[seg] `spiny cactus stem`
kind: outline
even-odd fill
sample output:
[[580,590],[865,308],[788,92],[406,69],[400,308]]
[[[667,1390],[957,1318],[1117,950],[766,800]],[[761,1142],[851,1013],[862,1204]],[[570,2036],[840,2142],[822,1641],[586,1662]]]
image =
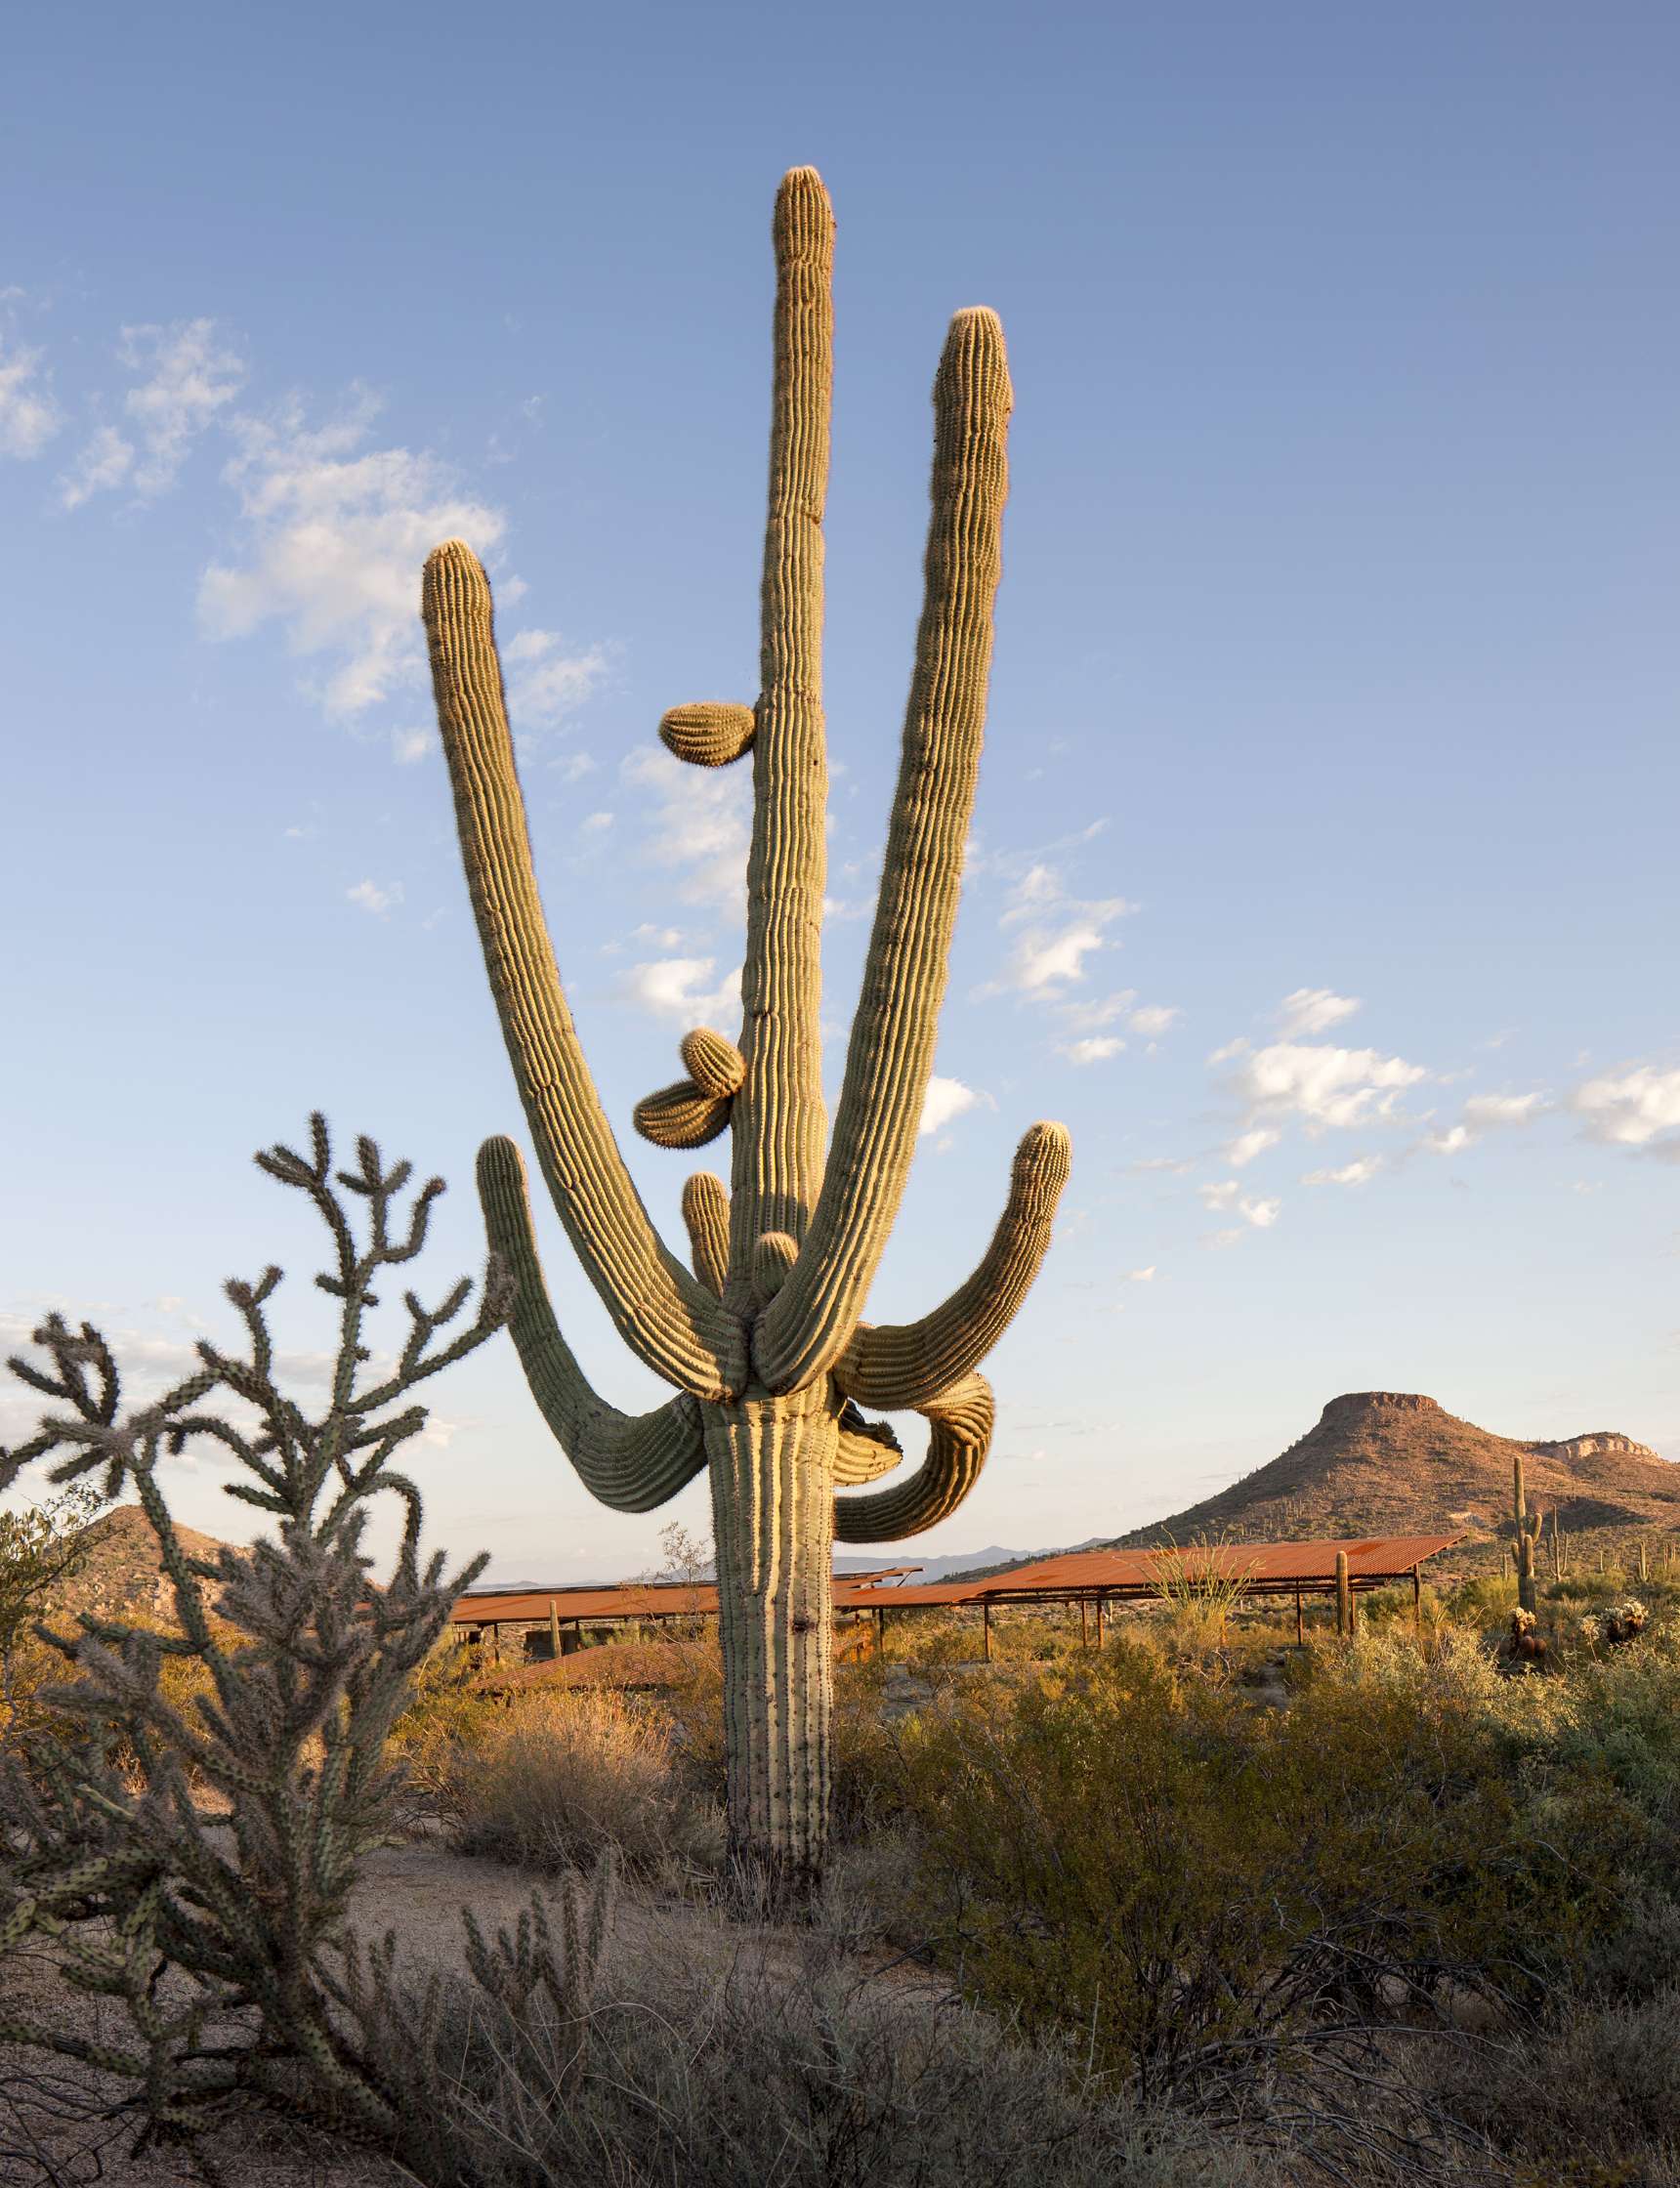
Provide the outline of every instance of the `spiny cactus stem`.
[[768,1388],[797,1389],[833,1365],[857,1325],[904,1190],[931,1071],[985,726],[993,604],[1001,570],[1001,522],[1007,487],[1006,435],[1012,396],[1001,327],[991,312],[968,311],[953,318],[934,385],[935,442],[923,608],[878,902],[823,1185],[800,1261],[754,1331],[753,1368]]
[[773,228],[777,267],[770,473],[761,598],[761,688],[753,745],[754,818],[747,875],[747,933],[741,989],[747,1075],[735,1103],[730,1305],[745,1308],[755,1241],[768,1230],[802,1240],[822,1172],[826,1128],[819,1033],[821,908],[825,883],[827,774],[822,701],[823,520],[828,473],[832,361],[833,216],[823,185],[813,169],[789,172],[778,190]]
[[791,1399],[752,1397],[728,1407],[706,1408],[705,1437],[712,1488],[727,1720],[729,1824],[732,1849],[777,1895],[802,1893],[820,1873],[827,1827],[831,1693],[831,1511],[838,1422],[819,1394],[809,1391]]

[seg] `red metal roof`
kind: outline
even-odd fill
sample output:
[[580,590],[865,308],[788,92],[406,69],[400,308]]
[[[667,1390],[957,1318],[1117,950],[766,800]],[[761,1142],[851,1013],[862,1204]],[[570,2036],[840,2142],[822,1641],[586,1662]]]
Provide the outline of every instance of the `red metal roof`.
[[[983,1578],[920,1584],[895,1578],[909,1567],[833,1578],[835,1609],[958,1606],[1007,1599],[1126,1593],[1155,1596],[1176,1575],[1192,1580],[1212,1577],[1240,1578],[1257,1590],[1333,1584],[1337,1551],[1347,1551],[1350,1580],[1367,1582],[1404,1578],[1419,1564],[1462,1539],[1451,1535],[1071,1552]],[[541,1622],[556,1615],[563,1621],[717,1615],[715,1582],[463,1594],[451,1613],[454,1623]]]
[[[619,1618],[659,1619],[690,1616],[716,1616],[719,1596],[714,1582],[631,1584],[590,1588],[558,1588],[517,1592],[487,1591],[468,1592],[457,1599],[450,1616],[456,1624],[547,1622],[552,1613],[563,1622],[597,1620]],[[847,1607],[868,1595],[869,1587],[893,1574],[916,1569],[899,1567],[860,1576],[835,1576],[832,1595],[836,1607]]]
[[[1455,1535],[1328,1539],[1323,1541],[1199,1545],[1143,1550],[1102,1550],[1066,1553],[977,1580],[949,1583],[964,1592],[953,1600],[981,1601],[1006,1594],[1090,1593],[1128,1590],[1154,1593],[1173,1578],[1241,1578],[1257,1587],[1334,1581],[1336,1552],[1346,1550],[1351,1579],[1403,1578],[1418,1564],[1461,1539]],[[870,1593],[889,1600],[901,1590],[877,1583]]]

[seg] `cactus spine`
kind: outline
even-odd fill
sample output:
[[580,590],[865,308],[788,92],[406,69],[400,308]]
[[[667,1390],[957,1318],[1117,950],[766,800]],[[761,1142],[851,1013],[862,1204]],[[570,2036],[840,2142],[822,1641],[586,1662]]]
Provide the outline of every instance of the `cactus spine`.
[[[569,1016],[537,896],[483,570],[464,544],[447,542],[428,560],[422,605],[466,874],[497,1010],[540,1166],[564,1229],[628,1347],[678,1393],[651,1414],[623,1415],[592,1391],[557,1325],[539,1271],[521,1156],[504,1137],[481,1149],[478,1178],[487,1230],[519,1280],[511,1330],[534,1399],[589,1490],[616,1509],[650,1510],[706,1468],[712,1489],[726,1681],[731,1837],[744,1874],[762,1890],[799,1892],[820,1872],[828,1817],[832,1541],[878,1542],[916,1533],[952,1512],[978,1477],[992,1432],[992,1392],[976,1369],[1020,1304],[1040,1265],[1070,1159],[1064,1128],[1040,1122],[1020,1143],[1005,1210],[981,1265],[944,1305],[914,1324],[874,1328],[860,1319],[906,1181],[929,1077],[983,735],[1006,476],[1005,439],[1011,397],[1001,327],[988,311],[963,311],[952,320],[934,387],[935,436],[925,590],[878,906],[832,1134],[823,1110],[819,1014],[826,780],[822,705],[823,512],[828,472],[833,218],[820,179],[807,168],[783,179],[772,226],[777,269],[769,501],[763,565],[760,691],[756,703],[691,703],[664,715],[660,738],[683,761],[721,767],[751,753],[754,797],[740,1041],[696,1028],[681,1043],[686,1076],[637,1105],[635,1127],[657,1145],[685,1149],[732,1133],[731,1186],[702,1171],[683,1191],[693,1275],[661,1243],[621,1161]],[[897,1437],[859,1407],[920,1411],[931,1433],[921,1468],[868,1495],[846,1495],[899,1464]]]

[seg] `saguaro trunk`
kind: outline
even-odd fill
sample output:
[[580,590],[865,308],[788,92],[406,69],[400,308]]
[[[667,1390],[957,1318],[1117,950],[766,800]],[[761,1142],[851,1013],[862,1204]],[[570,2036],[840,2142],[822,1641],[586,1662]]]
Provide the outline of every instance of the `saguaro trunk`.
[[817,1391],[779,1397],[754,1393],[734,1405],[706,1409],[705,1439],[712,1487],[725,1694],[731,1851],[746,1887],[775,1899],[803,1894],[820,1873],[826,1831],[832,1678],[832,1518],[838,1429],[836,1412]]

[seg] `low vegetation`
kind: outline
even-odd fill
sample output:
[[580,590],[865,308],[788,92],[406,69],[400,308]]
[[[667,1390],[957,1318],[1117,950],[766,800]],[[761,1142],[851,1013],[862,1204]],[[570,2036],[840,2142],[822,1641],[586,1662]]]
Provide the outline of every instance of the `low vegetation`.
[[[455,2188],[540,2188],[561,2179],[817,2188],[881,2181],[1270,2188],[1284,2181],[1680,2185],[1680,1626],[1673,1583],[1617,1571],[1542,1585],[1533,1626],[1512,1632],[1513,1582],[1485,1576],[1442,1596],[1365,1599],[1358,1640],[1287,1648],[1293,1620],[1182,1588],[1085,1648],[1077,1616],[1020,1609],[997,1619],[987,1666],[971,1619],[889,1620],[885,1656],[842,1666],[834,1699],[834,1860],[803,1923],[743,1925],[728,1849],[722,1662],[709,1630],[666,1643],[658,1690],[480,1687],[477,1660],[444,1634],[455,1579],[419,1558],[419,1494],[392,1461],[424,1418],[411,1388],[497,1326],[507,1294],[492,1267],[477,1322],[450,1338],[465,1287],[429,1312],[410,1292],[408,1338],[386,1364],[364,1339],[374,1275],[418,1253],[433,1187],[397,1222],[408,1173],[368,1143],[336,1174],[318,1122],[310,1156],[271,1150],[264,1167],[315,1200],[336,1244],[325,1285],[343,1308],[339,1368],[326,1411],[313,1418],[274,1385],[267,1306],[279,1275],[228,1288],[249,1339],[157,1402],[123,1408],[117,1366],[95,1330],[48,1320],[31,1376],[57,1410],[0,1471],[55,1460],[60,1501],[14,1518],[0,1538],[8,1708],[0,1732],[0,2169],[21,2180],[74,2177],[39,2133],[39,2103],[187,2147],[212,2178],[242,2173],[254,2121],[283,2122],[365,2165],[357,2179]],[[514,1867],[536,1895],[509,1927],[467,1927],[428,1965],[356,1929],[351,1897],[374,1850],[405,1836]],[[35,1620],[78,1563],[91,1507],[120,1489],[138,1495],[170,1583],[174,1620]],[[196,1546],[170,1520],[158,1460],[197,1436],[221,1445],[276,1534],[251,1554]],[[391,1573],[377,1580],[363,1546],[368,1500],[389,1493],[405,1517]],[[366,1204],[358,1244],[342,1195]]]

